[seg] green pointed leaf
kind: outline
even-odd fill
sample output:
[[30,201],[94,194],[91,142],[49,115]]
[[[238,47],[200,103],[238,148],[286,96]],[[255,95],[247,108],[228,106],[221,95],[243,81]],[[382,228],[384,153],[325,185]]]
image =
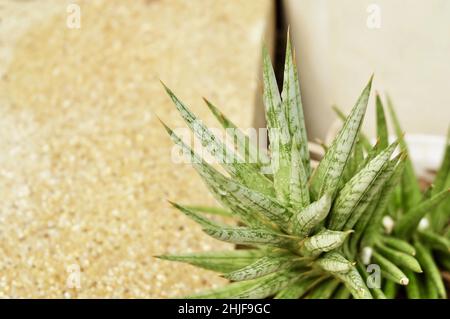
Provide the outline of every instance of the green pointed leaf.
[[[442,163],[436,175],[434,182],[434,186],[432,190],[431,189],[431,194],[434,195],[446,188],[450,188],[450,128],[449,128],[446,142],[446,146]],[[433,229],[439,232],[441,232],[444,228],[450,218],[450,199],[445,202],[440,204],[435,210],[433,214],[430,219]]]
[[287,269],[291,267],[299,259],[292,255],[286,255],[284,256],[278,256],[276,257],[272,256],[268,257],[268,256],[263,257],[248,265],[242,268],[234,270],[235,271],[225,274],[224,277],[233,281],[239,281],[248,280],[264,276],[274,272]]
[[317,265],[326,271],[332,273],[345,273],[349,271],[353,268],[353,264],[349,261],[341,254],[337,252],[331,252],[327,253],[316,261]]
[[275,189],[276,197],[281,204],[288,205],[290,202],[290,189],[292,177],[291,176],[291,163],[290,154],[288,155],[286,150],[281,151],[275,150],[279,147],[271,144],[272,158],[272,169],[274,173],[273,178],[273,182]]
[[[351,251],[355,254],[358,244],[364,246],[372,246],[376,236],[378,239],[378,230],[381,226],[381,221],[375,221],[377,212],[381,204],[383,204],[386,188],[390,187],[391,180],[395,172],[402,155],[399,155],[392,160],[390,160],[385,169],[381,172],[370,191],[365,195],[362,201],[349,220],[346,224],[344,229],[349,228],[355,228],[355,234],[352,238],[351,243]],[[352,227],[354,219],[358,219],[356,225]],[[376,222],[377,226],[371,225]],[[361,237],[362,239],[362,243],[360,243]],[[363,204],[367,202],[369,204]]]
[[377,251],[378,251],[385,257],[397,265],[401,267],[409,269],[417,273],[421,273],[422,271],[420,265],[416,259],[410,255],[405,253],[386,246],[382,244],[378,243],[376,247]]
[[361,221],[361,224],[359,224],[359,230],[364,229],[368,222],[369,222],[378,203],[382,189],[385,187],[386,183],[392,175],[397,161],[393,160],[388,162],[386,166],[381,170],[376,178],[367,189],[365,193],[351,214],[344,227],[344,229],[353,229],[358,222]]
[[235,205],[240,207],[244,210],[257,214],[269,221],[284,228],[286,227],[291,215],[288,209],[277,201],[277,200],[258,192],[250,189],[241,184],[237,183],[230,179],[225,177],[218,178],[216,177],[215,181],[220,183],[220,188],[222,196],[228,196],[230,201],[235,201]]
[[231,175],[250,188],[257,190],[265,194],[272,195],[273,193],[273,186],[270,180],[259,172],[249,163],[242,162],[238,155],[225,146],[187,107],[176,97],[172,91],[163,84],[167,92],[181,115],[189,127],[201,142],[207,149],[209,153],[216,157],[219,162],[228,172]]
[[[362,132],[360,132],[359,135],[359,139],[365,151],[368,152],[372,149],[372,146],[368,137]],[[333,110],[344,123],[347,118],[347,116],[338,106],[334,105],[332,107]]]
[[432,193],[434,195],[441,191],[445,189],[446,183],[450,175],[450,127],[448,133],[448,134],[446,142],[446,146],[443,159],[434,181],[434,187]]
[[337,248],[341,246],[350,233],[354,231],[344,231],[346,232],[327,230],[323,230],[317,234],[304,240],[300,249],[301,253],[307,256],[316,256],[323,252],[327,252]]
[[258,167],[261,167],[270,163],[270,159],[266,151],[266,150],[260,148],[253,143],[247,135],[246,135],[214,105],[206,99],[204,100],[208,107],[219,122],[230,136],[237,141],[238,146],[238,150],[242,151],[241,155],[246,161],[257,164]]
[[381,269],[382,273],[382,275],[391,280],[401,285],[407,285],[409,281],[407,277],[396,265],[380,254],[378,252],[374,251],[372,256],[373,260],[373,262],[379,265]]
[[389,236],[382,236],[382,240],[384,244],[390,247],[399,251],[401,251],[412,256],[415,256],[416,252],[414,247],[406,241],[395,237]]
[[372,82],[371,78],[345,122],[341,130],[326,153],[316,170],[312,176],[311,186],[316,198],[320,197],[327,193],[331,194],[333,198],[336,192],[345,167],[357,138],[366,109]]
[[222,208],[216,207],[212,207],[197,205],[182,205],[185,207],[195,212],[199,213],[203,213],[207,214],[216,215],[227,217],[235,217],[233,213],[229,211]]
[[445,190],[440,192],[432,197],[428,199],[423,201],[418,205],[410,211],[405,214],[398,222],[395,229],[396,233],[400,235],[400,237],[409,238],[414,231],[417,227],[420,221],[427,213],[431,211],[443,201],[450,195],[450,190]]
[[277,85],[275,76],[269,54],[265,48],[263,51],[263,75],[264,91],[263,98],[266,111],[266,116],[269,133],[271,156],[271,162],[275,191],[278,199],[283,203],[289,203],[290,162],[291,141],[287,117],[283,109],[281,99]]
[[[406,209],[404,210],[406,211],[413,207],[420,201],[422,197],[419,184],[415,174],[411,160],[407,157],[406,159],[404,172],[402,178],[402,195],[403,205]],[[402,129],[396,113],[395,113],[393,105],[391,100],[389,96],[386,96],[387,100],[387,105],[396,134],[398,139],[399,139],[401,148],[408,154],[408,149],[404,138]]]
[[[379,199],[379,193],[378,196],[375,196],[374,200],[368,204],[365,212],[360,215],[362,215],[359,219],[354,227],[355,233],[349,242],[349,246],[348,247],[350,255],[354,256],[357,252],[358,247],[368,246],[365,243],[367,235],[365,231],[367,226],[370,222],[372,218],[374,212]],[[348,228],[347,223],[344,228]],[[361,237],[363,240],[361,243]]]
[[438,294],[441,298],[446,298],[447,295],[443,281],[438,268],[429,249],[424,246],[420,242],[416,241],[414,245],[416,249],[417,254],[417,258],[421,265],[428,280],[432,281],[436,290],[437,290]]
[[423,282],[419,282],[420,287],[422,292],[421,297],[424,299],[439,299],[439,295],[437,290],[435,286],[433,281],[429,279],[427,275],[425,275]]
[[262,277],[250,280],[232,283],[224,287],[193,296],[190,298],[203,299],[212,299],[210,298],[219,299],[229,298],[242,299],[256,299],[265,298],[273,295],[293,282],[294,282],[299,275],[297,273],[286,270],[284,271],[278,272]]
[[330,217],[328,225],[328,228],[335,230],[340,230],[345,224],[366,194],[377,178],[386,166],[397,144],[393,143],[392,145],[378,155],[372,160],[357,174],[344,186],[339,193],[334,204]]
[[355,299],[373,299],[373,298],[363,279],[355,267],[353,267],[349,272],[345,273],[339,273],[333,274],[342,281],[343,281],[345,285]]
[[397,285],[394,281],[389,280],[385,280],[385,285],[384,283],[383,290],[385,295],[387,299],[393,299],[396,297],[398,289],[401,286]]
[[203,231],[212,237],[225,242],[246,245],[267,245],[277,247],[286,247],[295,242],[294,238],[284,235],[259,229],[253,229],[245,227],[232,227],[225,225],[216,223],[182,206],[172,202],[174,206],[186,215],[198,223],[203,227]]
[[292,226],[292,233],[300,237],[304,237],[309,235],[314,228],[321,222],[325,219],[329,212],[331,205],[331,195],[326,194],[317,201],[312,203],[304,209],[294,214],[292,218],[290,223]]
[[328,279],[327,279],[323,282],[319,284],[316,288],[310,291],[306,297],[306,299],[330,299],[334,292],[336,290],[340,283],[340,281],[335,279],[336,278],[330,278]]
[[448,253],[450,252],[450,240],[443,236],[441,236],[431,231],[427,230],[420,230],[418,233],[420,238],[422,242],[426,244],[432,248]]
[[[370,291],[372,295],[375,299],[386,299],[386,297],[381,288],[376,287],[372,287],[371,286]],[[369,277],[369,275],[365,266],[360,262],[357,263],[357,268],[363,279],[366,283],[368,283]]]
[[345,285],[346,284],[341,284],[336,290],[333,296],[332,295],[332,299],[348,299],[351,297],[351,293],[350,292]]
[[218,272],[226,273],[231,272],[251,264],[266,254],[264,251],[255,249],[237,250],[218,252],[214,252],[194,253],[178,255],[169,255],[157,256],[158,258],[166,260],[187,263],[202,268]]
[[347,164],[344,169],[344,170],[338,189],[342,189],[347,182],[355,175],[369,162],[367,159],[363,160],[363,154],[362,145],[359,138],[352,151],[352,154]]
[[239,218],[245,223],[249,225],[269,228],[273,226],[261,215],[257,212],[249,210],[245,207],[242,207],[241,202],[223,189],[223,185],[227,184],[229,180],[210,165],[208,164],[194,153],[192,149],[185,144],[174,132],[163,123],[162,123],[169,134],[174,143],[180,147],[184,154],[188,155],[190,158],[193,166],[197,171],[215,198],[223,205],[229,208],[234,215]]
[[419,284],[419,279],[416,275],[415,273],[410,270],[405,270],[405,274],[406,274],[409,280],[409,282],[407,286],[406,287],[406,292],[408,299],[421,299],[420,289]]
[[219,240],[232,243],[244,245],[266,245],[276,247],[280,247],[284,248],[290,246],[293,240],[289,237],[274,233],[258,229],[252,229],[243,227],[235,228],[227,227],[229,228],[219,227],[209,227],[204,229],[204,232],[213,237]]
[[309,191],[307,183],[308,178],[308,174],[305,169],[301,156],[300,149],[294,138],[292,145],[291,155],[290,182],[289,189],[290,187],[290,205],[293,211],[297,211],[302,209],[307,206],[310,202],[310,198]]
[[294,140],[299,146],[300,157],[306,174],[306,179],[308,179],[310,175],[310,170],[311,170],[307,136],[301,99],[300,89],[296,65],[292,55],[291,42],[288,33],[285,61],[283,87],[281,95],[283,107],[288,121],[290,135],[292,140]]
[[298,299],[302,297],[306,293],[310,290],[317,286],[317,285],[325,279],[323,277],[311,276],[302,276],[301,278],[285,288],[279,291],[275,297],[275,299]]
[[387,126],[384,109],[380,96],[376,93],[376,114],[377,132],[377,136],[380,142],[379,143],[380,149],[383,149],[389,146],[388,138],[388,131]]
[[369,246],[373,245],[378,233],[378,231],[381,226],[382,219],[390,201],[393,195],[393,191],[400,181],[405,163],[405,155],[401,155],[395,168],[390,178],[387,182],[385,186],[381,191],[379,199],[377,205],[372,214],[372,219],[368,226],[366,232],[365,245]]
[[176,144],[193,157],[192,164],[199,173],[211,191],[220,202],[231,209],[234,214],[250,225],[269,227],[274,227],[274,225],[286,225],[289,220],[291,213],[283,206],[275,200],[257,191],[254,191],[224,176],[208,164],[201,159],[168,128],[169,133]]

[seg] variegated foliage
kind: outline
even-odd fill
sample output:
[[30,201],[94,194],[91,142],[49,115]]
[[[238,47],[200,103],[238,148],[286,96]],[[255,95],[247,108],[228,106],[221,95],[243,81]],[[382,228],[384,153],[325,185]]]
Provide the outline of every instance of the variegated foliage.
[[[264,49],[263,64],[264,99],[270,144],[269,152],[260,149],[210,102],[206,101],[209,108],[239,147],[233,150],[210,131],[169,88],[165,89],[181,115],[196,137],[221,164],[223,171],[208,163],[170,129],[164,125],[174,142],[192,160],[192,164],[222,208],[213,208],[172,204],[178,209],[201,226],[205,233],[219,240],[240,245],[241,250],[158,256],[164,259],[183,262],[218,272],[232,282],[227,286],[191,297],[202,298],[263,298],[271,296],[278,298],[384,298],[391,295],[396,287],[421,280],[420,276],[425,276],[428,282],[439,287],[438,296],[444,296],[445,292],[430,249],[436,247],[449,265],[448,246],[448,227],[442,227],[449,220],[448,207],[449,162],[448,146],[443,168],[439,171],[435,187],[426,194],[422,195],[414,176],[400,128],[396,125],[399,140],[389,145],[387,127],[381,100],[377,97],[378,141],[373,147],[360,131],[371,90],[372,80],[366,85],[349,115],[343,116],[343,126],[316,169],[312,171],[310,160],[297,71],[288,39],[282,92],[278,88],[269,55]],[[368,275],[365,266],[368,261],[380,264],[385,283],[383,289],[367,286]],[[387,214],[395,220],[394,235],[386,235],[381,225]],[[210,218],[210,213],[234,217],[235,222],[230,224],[219,223]],[[422,218],[429,218],[430,229],[416,230]],[[397,156],[392,156],[399,144],[402,148]],[[271,174],[261,168],[270,163]]]
[[[450,130],[446,142],[442,163],[435,176],[434,182],[422,191],[410,160],[407,156],[402,165],[402,173],[397,176],[398,182],[383,189],[380,197],[387,197],[382,200],[383,206],[382,212],[376,213],[374,222],[367,226],[363,234],[360,250],[373,253],[366,257],[366,262],[372,262],[379,263],[385,278],[383,288],[386,296],[394,297],[398,294],[405,294],[409,298],[446,298],[447,294],[441,272],[450,271]],[[388,133],[383,104],[378,94],[376,98],[377,116],[377,133],[380,145],[388,145]],[[391,100],[387,96],[387,104],[393,126],[403,153],[409,154],[397,116],[394,111]],[[403,279],[408,284],[403,288],[396,284]]]
[[[387,103],[392,123],[400,145],[401,153],[397,156],[399,164],[394,168],[395,157],[388,165],[383,173],[391,176],[383,186],[376,191],[378,199],[368,206],[363,215],[355,225],[355,236],[343,247],[350,255],[357,254],[358,269],[364,270],[368,264],[380,265],[383,278],[382,290],[371,290],[375,297],[383,296],[393,298],[399,294],[412,298],[446,298],[447,294],[441,273],[450,270],[450,130],[448,135],[442,163],[436,174],[435,182],[422,191],[419,185],[419,181],[414,172],[412,163],[408,156],[408,149],[396,114],[388,96]],[[381,153],[388,145],[388,127],[383,104],[380,95],[376,94],[376,119],[378,140],[375,146],[366,149],[368,158]],[[342,112],[335,108],[340,118],[345,118]],[[368,140],[360,132],[360,140]]]

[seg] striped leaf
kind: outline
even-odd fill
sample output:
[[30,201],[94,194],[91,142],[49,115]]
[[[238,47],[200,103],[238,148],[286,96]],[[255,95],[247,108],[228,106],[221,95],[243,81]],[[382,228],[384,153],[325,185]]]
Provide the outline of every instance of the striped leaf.
[[[355,229],[355,234],[352,238],[351,243],[351,248],[352,252],[355,252],[360,241],[362,239],[361,245],[366,246],[372,246],[376,236],[378,239],[378,231],[381,225],[381,221],[377,220],[377,226],[371,225],[375,222],[377,211],[384,200],[384,191],[389,187],[393,175],[400,160],[401,154],[388,163],[386,167],[378,177],[370,191],[364,197],[361,206],[360,204],[344,227],[349,228],[351,227]],[[358,219],[356,226],[352,226],[352,219]],[[368,205],[363,203],[368,202]]]
[[351,270],[354,265],[355,264],[349,261],[341,254],[337,252],[330,252],[325,254],[316,261],[317,265],[326,271],[332,273],[345,273]]
[[372,219],[368,226],[366,232],[365,245],[372,246],[376,237],[377,237],[378,231],[381,226],[381,222],[385,212],[392,197],[393,191],[400,181],[403,171],[405,160],[405,155],[402,154],[399,159],[398,163],[394,169],[391,177],[387,182],[385,186],[381,191],[379,199],[377,205],[372,214]]
[[224,275],[224,277],[228,279],[233,281],[237,281],[248,280],[264,276],[271,273],[289,268],[297,261],[298,261],[294,255],[287,255],[283,256],[271,257],[266,256],[259,259],[255,261],[255,262],[244,267],[233,271]]
[[325,279],[323,277],[311,276],[300,276],[302,277],[285,288],[279,291],[275,297],[275,299],[298,299],[302,297],[306,293],[310,290],[317,286],[317,285]]
[[195,253],[176,255],[168,255],[156,256],[161,259],[186,263],[202,268],[218,272],[226,273],[231,272],[244,267],[268,254],[264,251],[255,249],[237,250],[218,252],[213,252]]
[[186,153],[190,153],[194,159],[192,164],[201,176],[211,191],[220,202],[231,209],[231,211],[245,222],[251,225],[269,227],[266,225],[286,225],[289,220],[291,214],[286,207],[283,206],[274,199],[261,193],[252,190],[224,176],[197,156],[187,145],[183,143],[179,137],[166,127],[169,133],[176,144],[183,148]]
[[397,144],[394,143],[378,155],[372,160],[357,174],[348,182],[338,194],[329,219],[328,228],[334,230],[338,230],[342,229],[349,218],[370,188],[376,180],[379,175],[386,166]]
[[216,239],[226,242],[245,245],[267,245],[277,247],[286,247],[291,245],[296,240],[292,237],[273,232],[266,231],[261,229],[253,229],[245,227],[232,227],[225,225],[216,223],[182,206],[175,203],[171,203],[175,207],[202,226],[204,232]]
[[396,160],[392,160],[394,161],[389,161],[387,165],[383,168],[376,178],[374,182],[367,188],[367,190],[357,205],[354,209],[349,218],[345,224],[344,229],[353,229],[356,224],[361,221],[359,230],[364,229],[366,224],[369,222],[376,207],[377,206],[381,191],[391,176],[395,168]]
[[304,237],[309,235],[314,228],[325,219],[329,212],[331,205],[331,195],[326,194],[317,201],[312,203],[304,209],[294,214],[292,218],[290,223],[292,227],[292,233],[300,237]]
[[302,209],[307,206],[310,202],[310,198],[309,191],[307,183],[308,178],[308,174],[303,163],[301,155],[299,145],[294,138],[292,145],[291,153],[290,182],[289,188],[290,190],[290,206],[292,210],[297,211]]
[[270,159],[266,151],[266,150],[260,148],[253,143],[247,135],[246,135],[214,105],[206,99],[204,100],[208,107],[219,122],[224,128],[226,133],[231,137],[237,141],[238,146],[238,150],[242,151],[241,155],[246,161],[257,164],[257,167],[261,167],[270,163]]
[[229,211],[222,208],[217,207],[213,207],[198,205],[182,205],[185,207],[195,212],[199,213],[203,213],[207,214],[216,215],[227,217],[234,217],[233,213]]
[[346,166],[345,166],[343,174],[338,188],[339,190],[343,188],[346,183],[355,175],[359,172],[359,170],[367,164],[367,159],[363,161],[361,160],[362,152],[362,145],[359,138],[357,142],[356,142],[349,160]]
[[282,289],[286,287],[296,280],[299,275],[297,273],[285,270],[262,277],[250,280],[232,283],[224,287],[206,292],[202,294],[192,296],[189,298],[204,299],[224,299],[228,298],[245,299],[256,299],[265,298],[273,295]]
[[[367,226],[370,222],[372,218],[374,212],[379,200],[379,193],[373,201],[368,204],[365,212],[361,214],[361,216],[354,227],[355,233],[352,237],[348,244],[348,253],[351,255],[355,255],[357,251],[358,247],[368,246],[365,243],[367,234],[365,230]],[[347,229],[347,223],[345,227]]]
[[286,227],[291,215],[288,209],[279,203],[277,200],[258,192],[250,189],[230,179],[220,175],[220,179],[216,176],[215,181],[220,184],[221,196],[228,196],[229,201],[235,201],[235,205],[240,207],[244,210],[261,215],[266,219],[273,223],[282,227]]
[[327,193],[331,194],[333,198],[336,192],[345,167],[357,138],[366,109],[372,82],[371,78],[345,122],[341,130],[326,153],[316,170],[312,176],[311,184],[312,190],[317,199]]
[[306,179],[309,179],[311,167],[310,164],[310,159],[308,147],[308,142],[305,124],[299,84],[297,70],[292,53],[290,37],[288,32],[284,73],[283,87],[281,95],[283,108],[288,121],[289,132],[292,140],[294,140],[299,146],[300,156],[306,175]]
[[[363,147],[366,152],[369,152],[372,148],[369,138],[362,132],[359,133],[359,137],[358,139],[360,140]],[[348,116],[336,105],[333,105],[332,108],[333,110],[343,122],[345,122]]]
[[283,203],[289,203],[290,160],[291,142],[287,117],[283,109],[281,99],[271,61],[267,49],[263,49],[263,76],[264,90],[263,99],[266,110],[266,117],[269,134],[271,157],[271,162],[275,191],[278,199]]
[[307,256],[316,256],[323,252],[327,252],[337,248],[341,246],[350,233],[354,231],[344,231],[346,232],[327,230],[326,229],[313,236],[309,237],[304,240],[300,249],[301,253]]
[[373,299],[373,298],[363,279],[357,270],[356,267],[352,267],[352,269],[346,273],[335,273],[334,275],[342,281],[355,299]]
[[228,172],[231,175],[250,188],[257,190],[265,194],[272,195],[273,193],[273,187],[271,181],[266,177],[260,173],[249,163],[242,162],[237,155],[223,144],[180,100],[176,97],[172,91],[163,84],[168,94],[186,123],[196,136],[212,155],[216,157],[219,162]]
[[229,208],[234,215],[239,218],[245,223],[253,226],[270,227],[269,221],[257,212],[249,210],[241,205],[241,202],[228,191],[224,190],[223,187],[228,183],[229,179],[224,176],[195,154],[192,149],[188,146],[169,128],[163,123],[162,123],[166,129],[174,143],[182,149],[183,153],[189,155],[191,159],[193,167],[195,168],[215,198],[223,205]]

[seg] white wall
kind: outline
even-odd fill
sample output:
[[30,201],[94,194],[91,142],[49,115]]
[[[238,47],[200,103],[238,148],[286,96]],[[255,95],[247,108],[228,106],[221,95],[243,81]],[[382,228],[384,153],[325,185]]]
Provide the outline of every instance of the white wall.
[[[310,136],[323,138],[335,115],[329,108],[334,103],[347,110],[352,107],[371,74],[375,73],[374,88],[380,92],[389,92],[395,104],[405,130],[409,133],[420,133],[445,135],[450,121],[450,0],[375,0],[371,1],[359,0],[284,0],[284,6],[297,52],[297,62],[299,66],[302,93]],[[369,16],[374,17],[367,11],[370,4],[376,4],[380,10],[380,28],[368,28],[367,21]],[[374,104],[373,95],[370,103],[365,126],[369,133],[373,133]]]

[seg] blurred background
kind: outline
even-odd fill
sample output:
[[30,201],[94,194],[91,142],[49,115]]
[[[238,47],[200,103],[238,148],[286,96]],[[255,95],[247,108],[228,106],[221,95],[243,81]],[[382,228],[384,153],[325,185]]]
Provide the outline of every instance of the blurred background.
[[[190,165],[176,164],[171,160],[172,144],[157,118],[174,128],[185,126],[159,83],[160,78],[210,126],[218,127],[202,102],[203,96],[211,100],[241,128],[265,127],[261,97],[261,49],[265,43],[272,53],[280,86],[288,25],[295,47],[308,132],[310,140],[330,138],[336,130],[336,117],[330,107],[335,104],[348,112],[371,74],[375,73],[374,88],[382,94],[390,93],[408,138],[416,166],[420,169],[431,169],[439,164],[450,117],[449,75],[450,71],[450,2],[445,0],[380,0],[374,1],[278,0],[0,0],[0,297],[71,298],[83,297],[160,298],[183,295],[226,283],[214,274],[189,266],[159,260],[153,257],[158,254],[234,248],[204,236],[199,227],[171,208],[167,200],[188,204],[216,205]],[[364,129],[373,137],[374,104],[372,95]]]

